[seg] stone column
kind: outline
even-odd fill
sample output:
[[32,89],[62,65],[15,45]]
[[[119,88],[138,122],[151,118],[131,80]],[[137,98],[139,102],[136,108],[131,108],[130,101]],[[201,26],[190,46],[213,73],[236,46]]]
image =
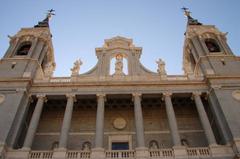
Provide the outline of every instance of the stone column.
[[141,94],[139,93],[135,93],[133,94],[134,104],[134,112],[135,122],[136,132],[137,146],[138,148],[142,147],[143,148],[145,147],[144,134],[144,128],[142,111],[141,102]]
[[28,129],[25,140],[24,139],[23,149],[31,149],[32,143],[37,129],[40,118],[42,111],[44,103],[46,100],[46,96],[43,94],[39,94],[41,95],[37,95],[38,100],[32,116]]
[[64,117],[62,125],[60,137],[59,144],[59,148],[62,149],[66,149],[67,147],[68,136],[71,124],[72,114],[74,104],[75,96],[74,94],[69,94],[65,95],[67,96],[67,104],[65,110]]
[[202,92],[193,92],[193,96],[196,106],[199,116],[202,126],[206,135],[207,139],[209,145],[216,145],[216,140],[214,135],[209,121],[202,102],[200,97],[201,93]]
[[171,135],[174,147],[175,146],[181,146],[180,136],[179,135],[177,123],[174,110],[173,107],[171,99],[171,96],[172,94],[168,92],[167,93],[163,93],[164,98],[166,107],[166,111],[169,125]]
[[97,94],[97,110],[96,121],[96,125],[95,142],[95,148],[103,148],[103,144],[104,132],[104,110],[105,94]]

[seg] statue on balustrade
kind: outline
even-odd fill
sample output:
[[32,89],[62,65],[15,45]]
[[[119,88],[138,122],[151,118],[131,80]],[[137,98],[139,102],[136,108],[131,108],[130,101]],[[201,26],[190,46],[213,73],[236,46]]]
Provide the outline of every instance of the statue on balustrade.
[[90,151],[91,149],[91,143],[88,141],[87,141],[83,143],[82,148],[83,151]]
[[160,59],[157,61],[155,62],[159,65],[158,66],[157,72],[161,75],[166,75],[165,64],[165,62],[161,59]]
[[149,145],[149,149],[155,150],[153,149],[159,149],[158,142],[155,140],[151,140],[153,141],[150,141]]
[[72,73],[71,75],[74,76],[78,75],[80,70],[80,66],[82,65],[82,61],[79,59],[75,61],[74,64],[73,68],[71,69]]

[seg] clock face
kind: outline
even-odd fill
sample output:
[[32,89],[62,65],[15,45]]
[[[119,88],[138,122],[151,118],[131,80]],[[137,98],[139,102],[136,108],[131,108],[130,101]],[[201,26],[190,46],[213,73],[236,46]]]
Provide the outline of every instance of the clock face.
[[236,90],[232,92],[232,94],[233,98],[239,101],[240,101],[240,90]]

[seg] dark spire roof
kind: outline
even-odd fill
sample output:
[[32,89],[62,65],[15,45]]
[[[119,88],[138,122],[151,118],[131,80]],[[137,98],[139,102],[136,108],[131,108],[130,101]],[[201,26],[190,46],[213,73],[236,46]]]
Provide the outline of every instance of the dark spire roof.
[[49,9],[45,19],[41,21],[39,21],[37,25],[34,26],[35,28],[40,27],[49,27],[49,21],[52,15],[56,15],[52,12],[56,11],[52,9],[50,11]]
[[198,22],[198,20],[191,17],[190,13],[191,15],[191,13],[188,8],[184,7],[181,9],[183,10],[185,15],[188,19],[188,20],[187,24],[190,25],[202,25],[202,23]]

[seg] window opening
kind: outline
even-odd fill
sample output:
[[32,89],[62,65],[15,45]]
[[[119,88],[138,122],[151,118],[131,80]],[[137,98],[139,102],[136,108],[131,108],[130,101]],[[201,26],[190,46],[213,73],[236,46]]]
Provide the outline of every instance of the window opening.
[[31,47],[31,43],[26,43],[22,45],[17,51],[16,55],[22,56],[27,55]]
[[220,48],[216,41],[212,39],[208,39],[204,41],[206,42],[205,43],[210,53],[211,52],[220,52]]
[[112,142],[112,150],[129,150],[129,143],[127,142]]

